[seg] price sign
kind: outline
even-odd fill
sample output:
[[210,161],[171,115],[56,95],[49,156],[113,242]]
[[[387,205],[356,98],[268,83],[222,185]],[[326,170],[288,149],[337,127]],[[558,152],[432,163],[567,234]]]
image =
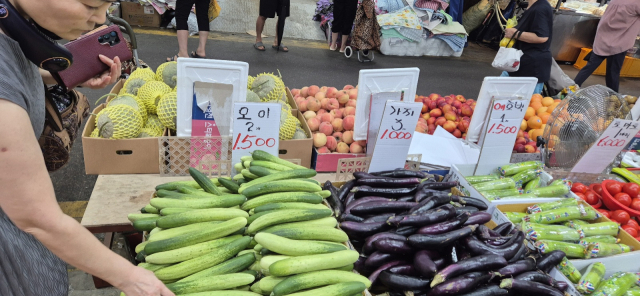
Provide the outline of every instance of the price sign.
[[481,147],[480,154],[474,175],[482,175],[491,173],[497,167],[509,163],[517,135],[530,100],[519,97],[504,98],[500,97],[494,97],[488,111],[489,115],[487,117],[479,143]]
[[370,166],[368,172],[373,172],[385,170],[390,170],[398,168],[403,168],[406,160],[417,122],[421,112],[422,103],[395,101],[390,100],[386,103],[377,135]]
[[278,155],[279,149],[279,134],[281,110],[280,104],[270,103],[256,103],[234,102],[233,125],[232,152],[232,163],[235,164],[241,162],[241,157],[250,155],[254,150],[262,150],[274,155]]
[[609,166],[614,159],[633,139],[640,129],[640,123],[635,121],[618,119],[614,119],[612,122],[600,137],[582,157],[575,165],[571,172],[580,173],[587,173],[600,174]]

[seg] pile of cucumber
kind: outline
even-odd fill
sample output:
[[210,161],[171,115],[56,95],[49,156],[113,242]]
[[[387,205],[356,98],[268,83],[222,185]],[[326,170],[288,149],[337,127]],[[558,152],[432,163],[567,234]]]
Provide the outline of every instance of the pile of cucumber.
[[172,182],[156,186],[156,197],[138,214],[128,215],[137,230],[149,231],[147,240],[135,247],[140,267],[153,271],[176,295],[227,296],[283,295],[306,296],[325,295],[350,296],[362,293],[370,284],[368,279],[351,271],[360,254],[346,247],[348,236],[336,227],[337,221],[331,209],[322,203],[332,192],[323,189],[318,182],[310,178],[315,176],[317,172],[280,159],[263,151],[255,151],[247,161],[245,170],[233,178],[210,179],[195,169],[189,169],[194,181]]
[[602,262],[595,262],[588,266],[585,272],[581,275],[579,271],[575,270],[573,274],[575,276],[570,280],[575,281],[577,291],[584,295],[609,296],[640,296],[640,276],[638,273],[626,272],[618,272],[605,279],[606,267]]

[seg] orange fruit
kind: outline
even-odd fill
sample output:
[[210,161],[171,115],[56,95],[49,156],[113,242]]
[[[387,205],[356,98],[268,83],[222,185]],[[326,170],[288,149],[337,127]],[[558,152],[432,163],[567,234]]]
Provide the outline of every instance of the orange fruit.
[[541,102],[543,98],[540,94],[533,94],[531,100],[531,102]]
[[541,129],[535,129],[529,132],[530,139],[533,141],[536,141],[538,136],[542,136],[543,134],[543,130]]
[[526,120],[527,120],[531,117],[536,115],[535,109],[531,107],[528,107],[525,113],[524,118]]
[[535,101],[537,102],[531,102],[529,106],[533,108],[534,110],[538,110],[539,108],[543,107],[541,102],[539,101]]
[[559,105],[559,102],[555,102],[549,106],[548,107],[547,111],[548,113],[552,113],[555,108]]
[[541,117],[540,118],[543,124],[546,124],[550,116],[550,114],[548,113],[543,113],[537,116]]
[[546,107],[540,107],[540,108],[536,110],[536,115],[539,116],[544,113],[547,113],[548,108]]
[[521,123],[520,129],[524,131],[526,131],[526,130],[528,126],[527,120],[523,119]]
[[555,99],[554,102],[559,103],[561,102],[561,99]]
[[559,137],[556,135],[551,135],[550,138],[549,143],[548,141],[547,147],[551,149],[554,148],[555,144],[559,141]]
[[544,97],[541,102],[543,105],[544,106],[549,106],[554,103],[554,102],[553,98],[549,97]]
[[543,123],[542,122],[540,117],[536,116],[532,116],[527,120],[528,126],[531,129],[537,129],[541,127]]

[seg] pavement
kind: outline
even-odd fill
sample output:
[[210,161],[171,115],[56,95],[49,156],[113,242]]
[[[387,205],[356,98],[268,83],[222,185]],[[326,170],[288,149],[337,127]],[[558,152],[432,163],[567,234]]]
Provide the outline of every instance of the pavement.
[[[264,53],[253,49],[254,37],[244,33],[227,33],[211,32],[207,50],[207,58],[242,61],[249,63],[249,74],[254,75],[264,72],[280,72],[286,85],[291,88],[298,88],[314,84],[341,87],[346,84],[357,85],[359,70],[366,69],[415,67],[420,68],[420,76],[417,94],[427,95],[431,93],[448,94],[460,94],[468,98],[475,98],[479,92],[484,76],[498,76],[500,72],[490,66],[496,51],[471,43],[460,58],[428,57],[409,57],[387,56],[377,53],[372,63],[360,63],[354,58],[348,59],[338,52],[329,51],[326,42],[320,41],[286,38],[282,42],[290,48],[288,53],[278,52],[270,48],[273,37],[264,38],[267,49]],[[73,147],[72,158],[68,165],[55,173],[51,173],[51,177],[59,203],[65,212],[80,221],[98,176],[85,174],[81,139],[77,139]],[[155,69],[167,58],[177,53],[177,41],[173,30],[147,29],[137,28],[135,32],[138,39],[138,53],[140,58]],[[69,272],[72,290],[69,295],[106,296],[119,295],[114,289],[95,290],[90,276],[71,267]],[[621,78],[621,94],[640,95],[640,84],[637,79]],[[98,90],[85,90],[80,90],[87,95],[92,105],[96,106],[96,100],[108,92],[108,89]],[[605,84],[603,76],[591,76],[584,85]],[[571,78],[579,72],[570,65],[560,65]],[[197,36],[189,39],[189,49],[194,51],[197,46]]]

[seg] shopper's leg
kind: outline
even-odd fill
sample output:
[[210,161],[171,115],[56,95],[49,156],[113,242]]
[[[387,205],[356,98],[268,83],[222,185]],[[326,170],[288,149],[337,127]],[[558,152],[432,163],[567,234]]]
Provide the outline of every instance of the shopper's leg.
[[346,0],[345,6],[344,9],[344,16],[343,23],[341,31],[342,34],[347,36],[351,34],[351,32],[355,18],[357,12],[358,0]]
[[189,57],[188,48],[188,43],[189,31],[187,30],[179,30],[177,31],[177,35],[179,46],[179,51],[178,56],[181,57]]
[[[262,43],[262,34],[267,17],[260,16],[257,18],[256,25],[256,43]],[[266,48],[263,46],[259,46],[258,48],[259,50],[263,50]]]
[[626,52],[623,52],[612,56],[609,56],[605,59],[607,60],[606,69],[606,85],[611,89],[617,92],[619,91],[619,80],[622,66],[625,60]]
[[209,20],[208,13],[210,2],[209,0],[197,0],[196,5],[196,13],[198,25],[199,35],[199,45],[196,51],[196,54],[201,57],[206,57],[206,42],[207,42],[210,29],[210,24]]
[[332,35],[331,46],[330,46],[332,50],[335,50],[337,47],[338,38],[342,28],[342,22],[344,18],[343,14],[344,4],[343,6],[345,0],[333,0],[334,7],[333,14],[333,20],[331,26]]
[[574,81],[578,86],[582,86],[582,85],[591,74],[600,66],[605,57],[599,56],[594,53],[591,53],[591,56],[586,66],[583,67],[576,76],[574,80]]
[[[336,50],[337,45],[337,41],[339,34],[340,33],[332,32],[331,37],[330,51],[331,49],[332,51]],[[333,28],[332,29],[333,31]]]
[[176,7],[175,14],[176,22],[177,36],[179,47],[178,57],[188,57],[189,55],[187,46],[189,33],[188,30],[188,24],[187,22],[192,8],[196,0],[181,0],[176,2]]
[[347,35],[343,34],[342,36],[340,52],[344,52],[347,45],[347,43],[349,35]]

